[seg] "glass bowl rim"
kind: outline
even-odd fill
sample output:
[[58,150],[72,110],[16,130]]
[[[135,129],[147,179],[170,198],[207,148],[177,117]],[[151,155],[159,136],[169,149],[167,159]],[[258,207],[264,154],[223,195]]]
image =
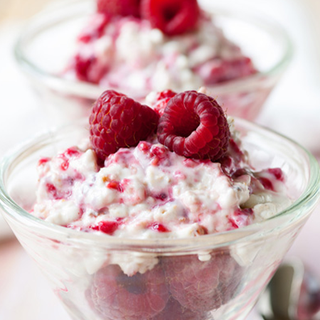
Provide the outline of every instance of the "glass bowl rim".
[[148,239],[119,238],[110,236],[104,234],[90,233],[74,230],[50,223],[40,219],[32,215],[18,205],[9,195],[5,186],[7,171],[10,166],[33,146],[35,146],[43,141],[52,139],[61,130],[71,129],[75,127],[80,129],[80,124],[83,129],[85,129],[82,122],[51,128],[20,144],[15,148],[10,151],[1,159],[0,166],[0,205],[5,213],[18,222],[32,227],[36,230],[40,230],[50,232],[66,241],[71,239],[79,243],[87,243],[91,241],[104,247],[108,245],[121,248],[127,247],[138,248],[145,250],[170,251],[185,248],[191,249],[206,246],[225,247],[233,244],[240,240],[248,240],[261,232],[269,226],[272,230],[281,226],[280,222],[283,220],[285,225],[293,223],[306,215],[304,211],[301,215],[295,216],[294,213],[308,204],[309,201],[318,201],[320,194],[320,168],[318,162],[312,154],[298,143],[289,138],[270,129],[246,120],[235,117],[235,122],[250,131],[256,131],[272,135],[289,143],[308,159],[310,165],[309,172],[309,181],[303,193],[288,207],[276,215],[261,222],[257,223],[234,230],[195,237],[172,239],[168,238]]
[[[287,66],[292,59],[294,51],[294,47],[290,37],[282,25],[270,16],[265,16],[262,12],[250,10],[240,12],[234,9],[221,9],[205,8],[209,13],[233,19],[237,19],[254,25],[260,29],[272,29],[272,32],[276,32],[278,37],[281,37],[284,48],[283,53],[279,59],[267,70],[258,72],[240,79],[236,79],[211,86],[206,87],[214,88],[216,95],[232,92],[240,92],[244,89],[253,86],[262,81],[267,81],[271,77],[280,74]],[[18,64],[23,71],[37,79],[40,79],[50,87],[57,88],[63,88],[64,91],[86,98],[96,98],[104,88],[98,85],[76,80],[65,79],[53,73],[48,72],[39,67],[27,58],[24,49],[24,43],[38,34],[39,31],[33,29],[34,25],[37,25],[37,21],[45,20],[46,15],[51,16],[54,11],[47,8],[37,14],[27,22],[19,36],[14,46],[14,55]],[[73,0],[66,3],[56,4],[53,9],[58,12],[61,8],[79,4],[82,0]],[[52,23],[49,18],[45,26],[46,28],[52,28]],[[56,16],[54,23],[62,22]],[[74,15],[68,15],[67,18],[74,17]],[[268,34],[271,31],[267,30]]]

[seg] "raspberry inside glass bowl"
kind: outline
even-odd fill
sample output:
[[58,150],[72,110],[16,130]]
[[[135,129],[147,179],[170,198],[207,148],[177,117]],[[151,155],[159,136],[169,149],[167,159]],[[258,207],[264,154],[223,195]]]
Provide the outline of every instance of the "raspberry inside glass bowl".
[[[280,168],[288,178],[287,182],[288,192],[294,203],[273,218],[235,230],[190,238],[170,239],[137,239],[119,238],[101,234],[78,231],[49,223],[39,219],[28,213],[32,208],[35,201],[35,190],[37,182],[36,165],[39,159],[55,155],[59,151],[76,144],[89,134],[84,124],[71,125],[52,130],[21,146],[3,159],[0,168],[0,198],[2,212],[21,243],[36,262],[51,283],[54,291],[65,306],[73,319],[110,319],[114,320],[123,319],[177,319],[245,319],[256,301],[259,294],[269,280],[316,205],[319,197],[320,183],[319,165],[310,153],[294,142],[282,136],[241,119],[235,119],[236,129],[240,132],[244,147],[251,157],[253,166],[258,170],[263,168],[276,167]],[[144,271],[132,274],[126,270],[133,264],[148,267]]]
[[[91,105],[105,89],[115,89],[125,93],[136,99],[142,99],[151,90],[137,87],[137,81],[133,81],[132,86],[120,87],[119,81],[115,87],[111,83],[99,85],[82,81],[64,78],[61,73],[66,67],[71,57],[75,55],[76,49],[76,40],[89,18],[95,11],[94,1],[82,1],[76,0],[51,8],[35,17],[25,28],[15,48],[15,53],[18,63],[25,72],[42,99],[42,104],[49,113],[51,119],[58,123],[71,121],[75,119],[87,116]],[[240,13],[235,10],[224,11],[219,9],[219,5],[211,6],[207,3],[202,7],[209,12],[213,12],[214,20],[225,34],[226,38],[240,47],[246,57],[250,58],[258,72],[239,79],[230,80],[212,85],[206,85],[210,94],[227,110],[228,114],[252,120],[258,115],[263,104],[291,59],[292,53],[292,47],[287,35],[278,24],[256,13],[246,14]],[[195,84],[186,85],[182,90],[198,90],[201,85],[197,84],[195,88]],[[204,68],[200,73],[206,73],[208,68]],[[168,86],[159,90],[168,89],[175,89]],[[128,51],[132,50],[128,44]],[[179,71],[176,76],[180,77]],[[177,91],[181,91],[180,87]]]

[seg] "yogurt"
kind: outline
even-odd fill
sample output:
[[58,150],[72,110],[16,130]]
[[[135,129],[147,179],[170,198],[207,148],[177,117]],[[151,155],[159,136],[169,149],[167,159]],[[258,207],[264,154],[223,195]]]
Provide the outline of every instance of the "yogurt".
[[130,16],[116,16],[109,20],[102,14],[96,13],[80,35],[78,42],[78,48],[65,73],[66,78],[94,83],[106,88],[118,88],[132,96],[144,97],[151,91],[161,91],[169,88],[178,92],[198,88],[203,85],[208,86],[234,79],[245,77],[256,72],[251,60],[243,54],[240,48],[225,37],[224,33],[216,24],[213,17],[202,11],[197,29],[180,35],[170,36],[166,35],[160,30],[152,27],[148,20],[140,19]]
[[51,223],[86,232],[98,232],[121,238],[149,239],[156,238],[180,238],[193,237],[236,229],[262,221],[275,215],[290,204],[286,191],[284,176],[280,168],[270,168],[257,172],[252,168],[245,151],[241,149],[241,144],[237,133],[233,128],[233,120],[229,117],[229,122],[232,136],[228,152],[220,161],[214,162],[207,160],[189,159],[170,151],[153,136],[146,141],[142,141],[135,147],[120,149],[106,158],[103,168],[98,166],[96,154],[87,142],[86,147],[72,147],[51,158],[44,158],[39,161],[38,169],[39,177],[36,203],[33,211],[34,215]]

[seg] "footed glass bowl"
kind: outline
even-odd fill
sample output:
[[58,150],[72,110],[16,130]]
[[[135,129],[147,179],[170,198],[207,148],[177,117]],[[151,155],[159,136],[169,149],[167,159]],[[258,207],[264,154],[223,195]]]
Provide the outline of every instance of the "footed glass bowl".
[[[36,168],[38,159],[54,155],[58,151],[76,144],[89,134],[87,129],[81,124],[67,126],[52,130],[19,147],[2,160],[0,168],[0,201],[2,213],[24,248],[36,262],[50,282],[54,291],[64,305],[72,318],[78,320],[124,320],[213,319],[220,320],[245,319],[255,303],[259,295],[270,279],[287,251],[317,204],[320,190],[320,176],[318,163],[310,153],[294,142],[278,134],[241,119],[235,119],[235,125],[241,134],[244,148],[248,151],[254,167],[258,170],[263,168],[280,167],[287,176],[288,191],[293,201],[292,205],[272,218],[259,223],[236,230],[193,238],[175,239],[129,239],[72,230],[40,220],[29,213],[35,200],[35,190],[37,182]],[[144,273],[125,274],[123,269],[132,265],[147,266]]]
[[[126,91],[122,88],[103,87],[85,82],[69,80],[62,77],[61,73],[65,68],[75,51],[77,37],[90,16],[95,11],[94,0],[70,0],[49,8],[32,19],[25,27],[15,47],[15,56],[18,63],[41,98],[41,106],[45,108],[50,116],[50,120],[58,124],[69,122],[79,118],[87,116],[91,105],[105,89],[114,89],[127,94],[133,98],[140,98],[146,96],[137,90]],[[219,4],[216,0],[214,6],[207,1],[201,5],[205,10],[213,13],[216,24],[221,27],[227,38],[239,46],[245,55],[251,58],[258,71],[256,74],[235,80],[227,81],[207,88],[209,94],[215,98],[229,114],[251,120],[255,119],[259,113],[264,103],[290,61],[292,56],[292,45],[285,31],[275,22],[257,12],[240,12],[236,9],[219,9]],[[200,88],[189,88],[196,90]]]

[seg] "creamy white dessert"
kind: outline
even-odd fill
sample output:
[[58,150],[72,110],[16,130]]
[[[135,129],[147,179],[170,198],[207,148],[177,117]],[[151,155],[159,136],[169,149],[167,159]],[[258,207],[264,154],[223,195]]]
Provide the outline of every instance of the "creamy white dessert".
[[203,85],[209,86],[218,83],[247,76],[256,72],[251,60],[243,54],[240,48],[225,37],[224,32],[214,23],[214,19],[202,11],[197,27],[193,30],[182,34],[171,36],[152,26],[148,20],[135,18],[131,16],[107,18],[102,14],[96,14],[84,29],[79,38],[77,51],[65,73],[65,77],[98,84],[104,88],[118,88],[130,95],[141,98],[151,91],[161,91],[169,88],[178,92],[198,88]]
[[[120,149],[106,159],[103,167],[98,167],[95,152],[89,147],[82,149],[75,147],[66,150],[52,158],[40,160],[38,168],[39,182],[33,214],[40,218],[52,223],[87,232],[103,232],[116,237],[147,239],[154,238],[184,238],[231,230],[264,220],[275,215],[290,203],[286,193],[285,181],[280,169],[268,169],[258,172],[250,168],[249,161],[242,150],[241,160],[234,163],[230,169],[224,162],[212,162],[208,160],[189,159],[176,154],[153,138],[148,141],[141,141],[137,147]],[[239,144],[237,133],[231,130],[232,138],[235,144]],[[236,149],[231,146],[225,158],[231,157]]]

